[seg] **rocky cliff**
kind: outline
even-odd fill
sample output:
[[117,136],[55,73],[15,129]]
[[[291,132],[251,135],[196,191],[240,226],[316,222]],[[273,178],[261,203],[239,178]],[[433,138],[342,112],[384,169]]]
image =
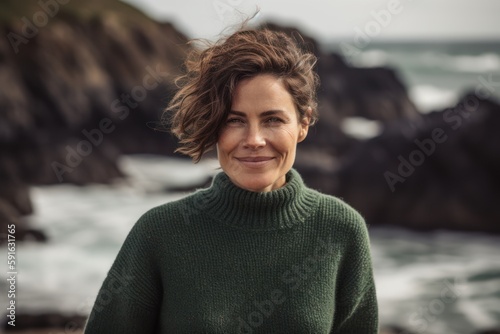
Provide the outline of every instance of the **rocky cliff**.
[[457,105],[422,116],[419,122],[400,121],[388,125],[380,136],[359,144],[346,158],[340,168],[333,174],[334,192],[343,198],[363,213],[369,223],[395,225],[419,230],[450,229],[500,233],[500,211],[497,206],[500,201],[500,133],[497,128],[500,123],[500,105],[492,101],[482,99],[470,93],[465,95]]
[[59,0],[43,2],[31,1],[18,2],[8,0],[1,3],[0,32],[5,38],[0,39],[0,196],[0,218],[2,223],[19,222],[20,216],[32,213],[29,191],[29,184],[54,184],[65,182],[84,184],[93,182],[106,183],[122,175],[116,163],[120,154],[137,153],[167,154],[172,152],[175,144],[166,133],[151,130],[147,123],[159,119],[163,109],[173,93],[173,76],[178,73],[187,50],[186,37],[171,25],[157,23],[135,9],[119,1],[98,1],[72,2]]

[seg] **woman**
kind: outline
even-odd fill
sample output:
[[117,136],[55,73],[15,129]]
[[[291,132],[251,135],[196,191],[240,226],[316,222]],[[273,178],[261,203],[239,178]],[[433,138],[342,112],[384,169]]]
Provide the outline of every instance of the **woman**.
[[180,151],[199,161],[204,152],[214,147],[223,172],[215,176],[211,186],[180,200],[154,208],[142,216],[129,234],[104,282],[86,326],[86,333],[345,333],[354,334],[377,333],[377,308],[367,230],[363,219],[357,212],[337,198],[307,188],[293,167],[297,144],[305,139],[309,127],[317,120],[315,95],[318,79],[313,69],[316,59],[313,55],[300,49],[295,41],[284,34],[263,29],[239,31],[190,58],[187,64],[187,74],[179,80],[181,87],[168,109],[173,114],[172,130],[180,139]]

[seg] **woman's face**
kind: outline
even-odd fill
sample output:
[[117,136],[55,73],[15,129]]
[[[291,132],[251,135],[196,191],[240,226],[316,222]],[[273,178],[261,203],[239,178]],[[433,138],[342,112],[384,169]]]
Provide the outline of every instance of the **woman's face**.
[[219,135],[217,146],[218,159],[222,168],[234,184],[244,189],[257,192],[269,191],[282,187],[285,183],[285,176],[294,163],[297,143],[301,141],[307,136],[309,119],[299,122],[297,111],[291,95],[287,91],[280,80],[268,73],[239,81],[234,93],[231,109]]

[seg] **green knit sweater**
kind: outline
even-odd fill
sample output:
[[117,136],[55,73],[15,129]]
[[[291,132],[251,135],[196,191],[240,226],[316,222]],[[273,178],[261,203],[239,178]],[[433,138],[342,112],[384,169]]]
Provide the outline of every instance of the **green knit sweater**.
[[363,218],[353,209],[337,198],[320,193],[305,186],[299,174],[293,169],[286,174],[287,184],[283,187],[267,193],[250,192],[235,186],[223,172],[216,175],[210,188],[200,190],[182,199],[153,208],[142,216],[132,229],[122,247],[100,290],[85,329],[86,334],[145,333],[329,333],[369,334],[377,333],[378,314],[367,230]]

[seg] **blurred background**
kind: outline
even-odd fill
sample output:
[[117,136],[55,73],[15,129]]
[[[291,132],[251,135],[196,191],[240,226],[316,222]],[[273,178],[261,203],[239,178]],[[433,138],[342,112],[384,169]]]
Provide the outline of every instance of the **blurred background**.
[[152,207],[179,198],[208,183],[219,165],[211,153],[197,165],[173,153],[177,143],[161,122],[164,109],[175,92],[174,79],[192,45],[185,44],[191,38],[217,39],[260,10],[250,24],[303,35],[305,45],[319,57],[317,70],[321,78],[319,101],[320,120],[299,148],[295,166],[309,186],[340,197],[360,211],[369,225],[380,312],[381,333],[484,333],[500,333],[500,19],[500,2],[493,0],[449,0],[325,1],[186,0],[179,2],[148,0],[51,0],[31,1],[1,0],[0,7],[0,223],[2,242],[0,298],[3,330],[13,329],[7,325],[7,242],[8,226],[15,223],[17,284],[16,289],[16,329],[32,333],[79,333],[103,280],[127,234],[140,215]]

